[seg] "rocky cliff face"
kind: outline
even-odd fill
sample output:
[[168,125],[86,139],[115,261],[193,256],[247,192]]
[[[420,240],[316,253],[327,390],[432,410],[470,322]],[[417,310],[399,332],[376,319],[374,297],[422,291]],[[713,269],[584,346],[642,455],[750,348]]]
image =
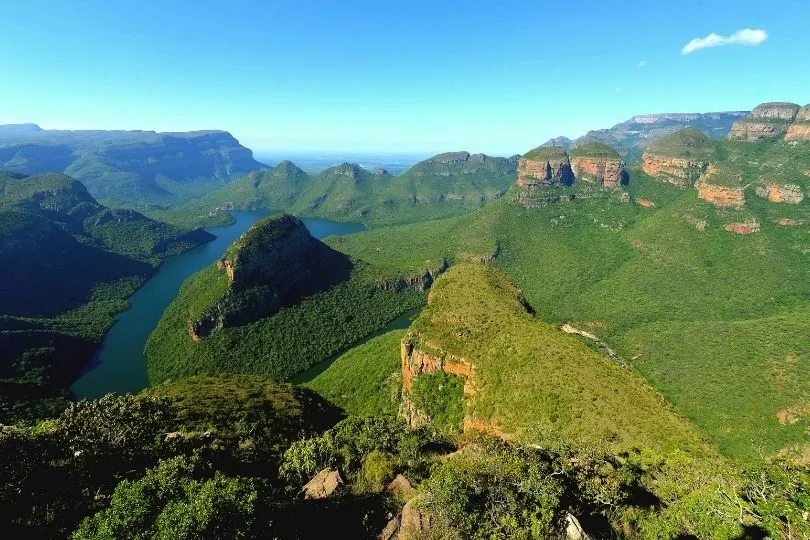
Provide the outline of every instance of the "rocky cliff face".
[[691,185],[695,177],[700,175],[707,167],[709,163],[699,160],[692,160],[662,156],[654,154],[647,149],[642,156],[642,170],[648,175],[659,178],[674,185],[685,186]]
[[698,197],[707,201],[719,208],[730,207],[741,208],[744,204],[745,200],[744,193],[744,187],[740,185],[730,185],[724,181],[717,181],[725,175],[723,171],[715,165],[710,165],[695,185],[698,191]]
[[767,199],[773,203],[798,204],[802,202],[804,198],[801,186],[794,184],[789,184],[773,182],[766,182],[756,187],[756,194],[761,197]]
[[[417,408],[410,396],[413,381],[418,375],[442,372],[465,379],[464,390],[464,396],[470,396],[475,394],[474,382],[472,378],[474,367],[466,360],[443,351],[426,349],[417,334],[410,332],[401,342],[402,399],[400,409],[400,414],[412,428],[428,424],[431,420],[429,416]],[[469,424],[466,417],[463,425]]]
[[714,149],[710,140],[706,135],[693,128],[686,128],[661,138],[648,146],[643,153],[641,163],[643,172],[651,176],[678,186],[691,186],[707,168],[714,155]]
[[574,175],[568,155],[563,147],[538,147],[520,158],[517,171],[517,187],[532,187],[542,185],[554,185],[571,186],[574,181]]
[[292,215],[278,215],[258,222],[227,250],[226,254],[216,265],[217,270],[226,273],[228,286],[223,296],[188,324],[190,336],[196,340],[228,326],[237,326],[271,315],[283,306],[347,278],[351,267],[350,261],[343,255],[333,250],[311,236],[303,223]]
[[773,103],[765,103],[758,106],[746,117],[734,123],[727,137],[729,140],[754,141],[777,138],[785,134],[801,108],[795,104],[789,103],[775,102]]
[[793,122],[789,127],[786,133],[785,138],[786,141],[810,141],[810,105],[804,105],[797,113]]
[[575,179],[592,183],[608,188],[615,188],[627,182],[628,178],[622,158],[617,152],[607,145],[591,143],[574,148],[570,153],[570,162]]

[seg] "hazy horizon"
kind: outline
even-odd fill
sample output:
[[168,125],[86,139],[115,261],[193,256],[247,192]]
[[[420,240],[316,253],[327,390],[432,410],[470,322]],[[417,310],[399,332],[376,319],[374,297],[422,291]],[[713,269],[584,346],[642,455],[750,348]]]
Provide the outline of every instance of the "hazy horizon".
[[0,58],[5,84],[0,87],[0,123],[34,122],[45,128],[139,129],[161,131],[225,129],[256,151],[306,151],[428,153],[454,149],[498,155],[525,151],[554,136],[576,137],[592,129],[609,127],[636,114],[748,110],[760,102],[781,100],[807,103],[810,74],[801,68],[810,37],[796,21],[810,19],[810,4],[796,0],[782,1],[780,9],[765,9],[756,1],[683,2],[661,5],[634,0],[608,10],[595,1],[580,2],[575,12],[563,4],[542,4],[514,0],[494,6],[464,2],[413,2],[404,7],[361,1],[347,5],[308,1],[234,5],[225,11],[213,0],[192,3],[180,0],[117,5],[93,0],[77,6],[35,1],[5,5],[4,14],[10,22],[0,38],[4,50],[15,51]]

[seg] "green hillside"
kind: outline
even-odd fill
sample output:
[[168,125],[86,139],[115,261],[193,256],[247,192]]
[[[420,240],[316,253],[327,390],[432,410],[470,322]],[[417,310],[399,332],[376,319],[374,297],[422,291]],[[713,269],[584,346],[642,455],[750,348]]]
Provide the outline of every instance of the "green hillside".
[[21,211],[37,215],[57,223],[83,243],[131,257],[155,263],[163,257],[178,253],[213,238],[209,234],[199,230],[189,231],[150,219],[134,211],[108,208],[98,203],[81,183],[65,174],[47,173],[29,177],[4,175],[0,177],[0,211],[7,210]]
[[350,259],[310,236],[301,222],[292,216],[282,215],[268,218],[258,223],[239,240],[229,247],[220,262],[195,274],[184,283],[177,297],[167,309],[145,347],[150,380],[156,383],[196,374],[233,373],[255,373],[279,380],[284,380],[347,348],[403,313],[424,303],[426,281],[420,276],[410,284],[402,278],[413,273],[388,273],[359,259]]
[[[696,429],[670,411],[640,377],[590,348],[577,337],[567,335],[549,324],[536,320],[521,303],[522,297],[503,272],[481,265],[467,263],[454,266],[434,283],[429,304],[411,326],[409,336],[414,348],[435,355],[451,355],[473,366],[467,382],[473,389],[465,405],[466,422],[489,425],[498,432],[515,435],[526,442],[541,443],[548,432],[571,443],[594,444],[602,440],[624,450],[640,445],[665,453],[680,451],[701,455],[707,450]],[[417,373],[414,384],[424,376]]]
[[669,157],[689,160],[704,161],[709,161],[714,157],[715,149],[715,144],[703,133],[694,128],[688,127],[665,136],[651,143],[647,148],[652,153]]
[[151,131],[137,131],[45,130],[30,124],[25,129],[0,130],[0,169],[31,175],[52,172],[65,173],[81,181],[97,200],[116,206],[142,209],[151,205],[171,206],[201,195],[264,166],[253,159],[252,152],[225,131],[202,131],[178,133],[158,133]]
[[600,143],[585,143],[572,148],[569,153],[570,157],[583,157],[596,158],[617,159],[621,159],[621,157],[617,151],[610,146]]
[[464,152],[452,152],[438,155],[417,164],[401,175],[393,176],[382,170],[372,172],[350,163],[332,167],[316,175],[309,176],[290,162],[283,162],[268,171],[255,173],[178,208],[183,212],[204,216],[220,210],[268,209],[286,211],[300,216],[359,222],[372,226],[384,226],[443,218],[468,212],[504,195],[514,181],[518,158],[502,158]]
[[[785,369],[796,377],[807,365],[805,346],[773,326],[763,329],[762,340],[712,339],[711,360],[698,361],[692,352],[706,350],[702,343],[714,329],[777,320],[783,325],[800,324],[808,293],[807,230],[804,225],[784,226],[773,222],[784,215],[799,223],[809,222],[807,203],[776,205],[754,195],[741,210],[718,209],[697,197],[695,190],[669,185],[633,169],[626,203],[618,193],[603,192],[599,196],[529,210],[502,200],[465,216],[430,223],[374,230],[331,241],[335,248],[373,263],[406,270],[425,260],[459,260],[458,254],[480,252],[485,245],[498,246],[494,264],[511,276],[541,320],[556,324],[566,323],[599,336],[674,404],[675,409],[698,425],[728,455],[742,458],[806,448],[805,430],[810,419],[799,413],[791,423],[780,423],[781,410],[801,410],[810,388],[800,381],[787,393],[762,380],[778,359],[795,358],[796,368]],[[727,223],[756,216],[762,231],[745,237],[723,230]],[[737,150],[786,161],[780,143],[754,143]],[[808,153],[794,146],[794,162]],[[750,381],[736,373],[763,373]],[[684,324],[706,331],[676,331]],[[761,352],[751,357],[749,346],[759,346]],[[643,206],[633,201],[651,202],[654,206]],[[723,141],[718,148],[734,146]]]
[[201,230],[188,231],[149,219],[133,211],[109,209],[97,203],[80,182],[64,175],[54,173],[29,177],[11,174],[0,175],[0,261],[6,269],[0,277],[0,348],[3,352],[0,368],[0,422],[21,418],[35,418],[47,413],[48,408],[64,406],[66,389],[89,360],[118,311],[126,308],[126,300],[151,273],[163,258],[208,241],[212,236]]
[[331,362],[328,367],[303,385],[328,399],[352,415],[361,416],[369,416],[382,413],[397,413],[401,384],[400,361],[400,345],[405,333],[404,329],[384,333],[350,349]]

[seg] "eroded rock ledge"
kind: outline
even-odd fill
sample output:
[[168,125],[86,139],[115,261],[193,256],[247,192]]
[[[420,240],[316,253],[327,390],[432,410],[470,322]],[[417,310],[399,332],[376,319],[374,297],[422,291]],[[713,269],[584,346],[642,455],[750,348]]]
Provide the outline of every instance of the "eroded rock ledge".
[[755,141],[782,138],[786,141],[810,141],[810,104],[803,107],[793,103],[765,103],[758,106],[746,117],[734,123],[727,137],[729,140],[744,141]]
[[[414,380],[418,375],[442,372],[459,377],[464,378],[464,396],[471,396],[475,394],[474,382],[472,378],[474,371],[474,366],[465,359],[440,350],[425,346],[419,335],[411,331],[403,339],[401,343],[402,400],[400,408],[400,413],[411,427],[417,427],[429,423],[431,419],[422,411],[418,409],[411,398],[410,394]],[[465,416],[464,425],[468,425],[468,421]]]

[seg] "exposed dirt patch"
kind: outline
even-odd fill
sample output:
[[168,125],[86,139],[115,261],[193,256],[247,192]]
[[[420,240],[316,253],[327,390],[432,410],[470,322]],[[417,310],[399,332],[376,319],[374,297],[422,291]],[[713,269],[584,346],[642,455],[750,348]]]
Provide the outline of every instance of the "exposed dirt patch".
[[800,402],[786,409],[781,410],[777,412],[777,418],[782,425],[790,425],[794,424],[803,418],[810,417],[810,403],[804,402]]

